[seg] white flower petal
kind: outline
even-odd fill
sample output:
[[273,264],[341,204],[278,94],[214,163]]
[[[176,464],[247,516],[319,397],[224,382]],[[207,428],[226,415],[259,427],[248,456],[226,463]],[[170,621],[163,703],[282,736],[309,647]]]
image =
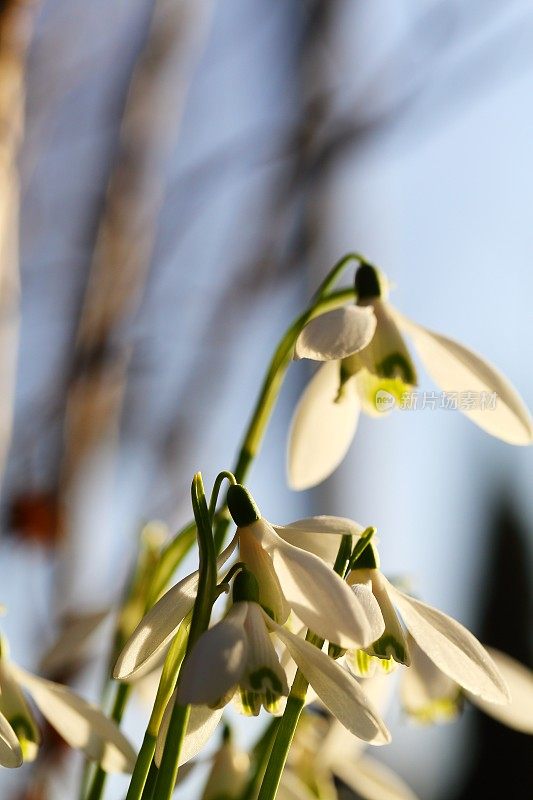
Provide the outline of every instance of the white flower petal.
[[36,758],[41,741],[41,734],[33,714],[22,691],[16,670],[16,665],[8,660],[7,656],[3,655],[0,661],[0,711],[7,721],[17,737],[22,753],[24,762],[31,762]]
[[389,583],[388,590],[392,600],[398,608],[408,630],[422,650],[443,672],[472,694],[495,703],[508,703],[509,694],[505,683],[489,655],[475,637],[458,622],[440,611],[399,591]]
[[533,441],[533,424],[528,410],[517,392],[501,373],[475,353],[453,340],[422,327],[395,312],[398,321],[408,331],[428,373],[439,387],[449,393],[472,393],[476,399],[483,393],[497,395],[496,408],[464,408],[460,402],[457,407],[483,429],[490,434],[506,442],[517,445],[527,445]]
[[360,307],[353,305],[336,309],[325,313],[312,320],[304,327],[297,340],[295,347],[295,359],[307,358],[319,361],[339,360],[359,351],[370,343],[376,329],[376,320],[372,307]]
[[[284,623],[288,618],[290,610],[283,593],[270,556],[261,545],[257,537],[253,535],[248,527],[238,529],[239,539],[239,560],[244,562],[257,579],[259,586],[259,599],[261,604],[277,622]],[[268,524],[261,518],[255,525],[259,526]]]
[[357,594],[328,566],[319,557],[283,541],[271,527],[270,540],[266,539],[265,544],[270,547],[275,570],[280,578],[284,595],[299,619],[320,636],[342,647],[366,647],[379,638],[384,629],[383,619],[377,602],[370,591],[362,586]]
[[390,735],[383,721],[368,700],[356,679],[335,661],[316,647],[285,629],[271,622],[277,635],[286,645],[296,663],[323,703],[340,722],[352,733],[360,738],[373,744],[383,744],[390,741]]
[[334,564],[343,535],[347,535],[359,537],[364,530],[363,526],[349,519],[332,516],[317,516],[300,520],[284,526],[273,525],[274,529],[282,539],[298,547],[314,554],[330,565]]
[[233,605],[226,617],[200,636],[189,656],[185,659],[180,675],[178,694],[180,704],[215,705],[222,701],[230,690],[237,686],[246,668],[248,644],[244,626],[249,603],[241,602]]
[[[183,740],[178,763],[180,767],[198,754],[214,733],[222,716],[224,708],[212,709],[206,706],[191,706],[189,720],[186,733]],[[175,690],[166,707],[158,734],[154,759],[157,766],[160,766],[171,714],[176,698]]]
[[377,655],[387,659],[392,656],[397,662],[409,666],[410,662],[408,646],[402,627],[387,591],[388,583],[379,569],[358,569],[351,572],[348,580],[351,585],[366,585],[370,580],[373,594],[379,605],[385,624],[385,631],[379,640],[375,641],[369,651],[373,655]]
[[115,723],[104,715],[101,710],[90,704],[66,687],[30,674],[20,668],[12,665],[18,680],[30,693],[41,713],[70,746],[82,750],[88,758],[97,761],[106,772],[132,772],[137,755],[131,745],[120,731]]
[[240,682],[242,702],[247,713],[258,714],[262,705],[268,710],[273,712],[277,710],[281,696],[287,696],[289,692],[285,672],[281,665],[263,618],[263,610],[259,604],[251,602],[246,604],[248,609],[244,625],[247,643],[246,669]]
[[[195,571],[181,580],[162,596],[142,619],[123,649],[115,665],[113,676],[118,680],[126,680],[146,674],[155,665],[158,655],[174,636],[184,618],[193,607],[198,585],[199,572]],[[229,558],[237,547],[237,536],[232,541],[216,560],[219,569]]]
[[9,768],[16,768],[22,765],[22,752],[17,738],[13,730],[2,713],[0,713],[0,765]]
[[354,763],[339,760],[333,767],[334,773],[351,789],[359,796],[365,800],[417,800],[417,796],[401,778],[388,767],[372,758],[365,756],[360,758]]
[[232,741],[223,743],[213,758],[212,765],[207,781],[202,794],[201,800],[221,800],[221,798],[239,798],[247,785],[250,763],[250,758],[247,753],[236,748]]
[[291,489],[302,490],[316,485],[331,475],[344,458],[356,431],[359,416],[360,406],[356,391],[354,379],[348,379],[339,398],[340,376],[338,362],[330,362],[322,365],[310,382],[299,400],[293,417],[289,434],[287,463],[288,481]]
[[411,667],[403,672],[401,678],[401,698],[403,707],[406,713],[417,721],[426,724],[449,721],[456,717],[461,707],[461,690],[458,684],[439,669],[436,665],[420,648],[409,633],[408,644],[412,662]]
[[484,712],[509,727],[525,733],[533,734],[533,671],[509,656],[493,648],[486,647],[487,650],[507,684],[510,692],[511,702],[507,705],[495,705],[480,698],[467,693],[467,697]]

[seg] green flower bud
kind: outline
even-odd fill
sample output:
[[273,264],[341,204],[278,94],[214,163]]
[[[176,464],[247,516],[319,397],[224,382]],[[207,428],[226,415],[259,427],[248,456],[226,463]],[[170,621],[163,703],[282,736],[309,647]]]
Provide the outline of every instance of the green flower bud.
[[381,288],[379,273],[377,269],[369,264],[364,263],[358,268],[355,275],[355,289],[358,301],[368,299],[380,297],[382,293]]
[[261,519],[261,514],[253,498],[248,490],[240,484],[230,485],[227,494],[227,504],[231,515],[237,527],[246,527]]
[[253,573],[246,569],[242,569],[236,577],[233,584],[233,601],[234,603],[247,601],[259,603],[259,585]]

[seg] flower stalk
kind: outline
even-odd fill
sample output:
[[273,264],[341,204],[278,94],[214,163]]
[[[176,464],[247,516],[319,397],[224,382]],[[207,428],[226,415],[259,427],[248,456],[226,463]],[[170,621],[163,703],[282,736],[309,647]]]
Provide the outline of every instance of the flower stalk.
[[[189,655],[194,645],[204,631],[208,628],[213,604],[216,596],[217,582],[217,571],[216,556],[210,515],[206,500],[201,474],[197,473],[193,479],[191,491],[193,508],[198,536],[199,558],[199,579],[198,592],[193,610],[185,657]],[[183,706],[176,701],[173,707],[160,766],[154,788],[154,793],[158,800],[169,800],[173,792],[178,772],[179,757],[190,714],[190,706]]]

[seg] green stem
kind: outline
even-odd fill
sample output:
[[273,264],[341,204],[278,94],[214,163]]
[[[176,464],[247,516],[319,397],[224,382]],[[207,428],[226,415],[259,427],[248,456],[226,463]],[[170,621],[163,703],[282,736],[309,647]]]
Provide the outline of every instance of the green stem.
[[257,800],[275,800],[281,778],[299,719],[305,704],[305,699],[308,683],[302,673],[298,670],[288,698],[285,710],[280,722],[261,785]]
[[[212,606],[216,596],[217,574],[216,558],[211,521],[206,501],[201,474],[197,473],[194,477],[191,490],[192,502],[198,535],[199,559],[199,578],[198,591],[193,610],[185,658],[189,655],[196,642],[209,625]],[[176,696],[171,715],[162,757],[153,793],[158,800],[169,800],[173,792],[178,772],[179,757],[190,714],[190,706],[182,706],[178,701]]]
[[142,800],[153,800],[154,796],[155,787],[157,779],[158,773],[158,769],[155,763],[152,760],[148,774],[144,790],[142,796]]
[[315,301],[323,298],[325,294],[331,290],[340,276],[350,264],[350,263],[354,261],[360,264],[367,264],[369,263],[361,254],[354,252],[345,255],[334,265],[318,288],[314,296]]
[[[355,291],[351,289],[344,289],[318,299],[292,323],[279,343],[273,355],[265,376],[249,425],[241,445],[233,473],[238,483],[244,483],[250,467],[258,452],[293,355],[294,346],[303,327],[316,316],[338,307],[355,298]],[[217,552],[221,550],[226,532],[230,523],[229,518],[220,518],[215,528],[215,545]]]
[[[307,689],[309,684],[302,672],[298,668],[286,705],[266,769],[257,800],[275,800],[281,778],[296,729],[301,714],[304,707]],[[345,567],[350,555],[351,537],[346,535],[341,540],[334,566],[334,571],[342,577]],[[321,650],[325,640],[308,630],[306,640]]]
[[157,735],[153,735],[146,730],[141,747],[139,752],[126,797],[126,800],[137,800],[142,796],[143,792],[152,762],[155,751],[157,739]]
[[[120,684],[117,689],[114,702],[113,708],[110,716],[112,720],[119,724],[122,718],[127,701],[131,688],[130,684]],[[95,771],[85,800],[100,800],[102,795],[107,775],[100,765]]]
[[271,753],[273,745],[280,723],[280,718],[274,718],[269,724],[256,744],[253,749],[253,768],[251,776],[241,795],[238,800],[255,800],[261,785]]

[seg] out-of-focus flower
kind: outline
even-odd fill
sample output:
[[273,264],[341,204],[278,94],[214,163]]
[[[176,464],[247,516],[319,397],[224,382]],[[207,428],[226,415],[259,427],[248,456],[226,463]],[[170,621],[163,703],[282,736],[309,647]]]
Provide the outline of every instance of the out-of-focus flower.
[[256,579],[247,569],[237,575],[234,585],[234,603],[225,618],[201,636],[183,665],[178,690],[178,702],[185,704],[220,706],[228,703],[238,687],[245,711],[257,715],[262,705],[269,711],[276,711],[278,700],[289,693],[287,681],[271,638],[271,633],[288,649],[292,658],[324,704],[350,732],[366,741],[381,745],[391,739],[384,724],[360,688],[359,684],[344,668],[314,645],[302,639],[270,618],[258,603],[259,589]]
[[[366,743],[352,736],[335,720],[311,713],[304,716],[299,723],[278,794],[279,800],[336,800],[338,795],[333,778],[339,778],[359,796],[365,800],[417,800],[415,795],[403,780],[387,767],[365,753]],[[374,678],[362,680],[362,689],[380,713],[384,713],[390,697],[391,681],[387,676],[378,675]]]
[[468,692],[491,703],[505,704],[509,702],[509,692],[505,682],[490,656],[475,637],[458,622],[440,611],[408,595],[392,585],[380,571],[377,553],[372,543],[367,546],[357,567],[351,571],[347,578],[349,585],[365,584],[371,587],[380,606],[385,622],[385,632],[367,651],[370,655],[393,659],[408,666],[411,662],[411,653],[408,641],[395,608],[399,611],[404,624],[411,637],[430,660],[447,676]]
[[225,731],[223,743],[213,757],[212,765],[200,800],[238,800],[246,786],[250,765],[250,759],[247,753],[237,748],[233,742],[231,736]]
[[[453,340],[431,331],[406,318],[387,301],[386,281],[372,265],[364,264],[356,272],[355,285],[359,307],[372,309],[377,321],[374,337],[365,348],[346,357],[329,344],[333,337],[343,342],[343,333],[338,330],[344,322],[340,310],[328,312],[312,320],[303,330],[295,346],[295,357],[326,361],[310,382],[296,408],[289,437],[288,454],[288,476],[291,487],[300,490],[316,485],[330,475],[343,459],[355,434],[360,410],[375,416],[381,416],[396,405],[402,405],[417,384],[417,375],[403,336],[408,333],[429,375],[448,396],[458,398],[468,395],[474,402],[457,403],[457,407],[485,431],[511,444],[526,445],[533,441],[533,425],[529,412],[515,390],[502,374],[472,351]],[[496,403],[480,401],[494,394]],[[352,328],[349,324],[344,337],[348,337]]]
[[[106,772],[127,772],[133,769],[136,756],[135,751],[113,721],[107,718],[100,709],[88,703],[66,686],[39,677],[24,670],[9,659],[6,642],[2,639],[0,657],[0,712],[17,738],[24,761],[32,761],[36,756],[40,743],[40,733],[37,723],[24,694],[28,693],[39,710],[49,723],[71,747],[82,750],[88,758],[97,761]],[[0,722],[2,730],[2,752],[6,741],[8,746],[12,743],[4,724]],[[19,764],[2,763],[6,766],[18,766]]]
[[511,701],[506,705],[492,703],[469,692],[462,692],[460,685],[443,673],[418,646],[411,636],[407,636],[412,663],[410,668],[403,672],[401,682],[401,697],[403,708],[409,716],[419,722],[429,724],[453,719],[461,710],[465,697],[487,714],[509,727],[522,732],[533,734],[533,672],[509,656],[492,648],[486,648],[508,687]]
[[[292,609],[299,619],[320,636],[343,647],[366,647],[382,635],[384,625],[379,606],[366,585],[351,590],[331,568],[342,535],[358,536],[363,528],[350,520],[327,516],[298,521],[292,525],[275,527],[264,519],[246,489],[239,484],[228,489],[228,505],[237,526],[237,534],[217,561],[219,569],[225,564],[239,546],[239,557],[258,579],[260,603],[277,622],[284,623]],[[183,579],[166,593],[142,619],[125,646],[115,666],[114,677],[121,680],[135,679],[150,670],[161,651],[170,641],[193,606],[198,584],[198,572],[194,572]]]

